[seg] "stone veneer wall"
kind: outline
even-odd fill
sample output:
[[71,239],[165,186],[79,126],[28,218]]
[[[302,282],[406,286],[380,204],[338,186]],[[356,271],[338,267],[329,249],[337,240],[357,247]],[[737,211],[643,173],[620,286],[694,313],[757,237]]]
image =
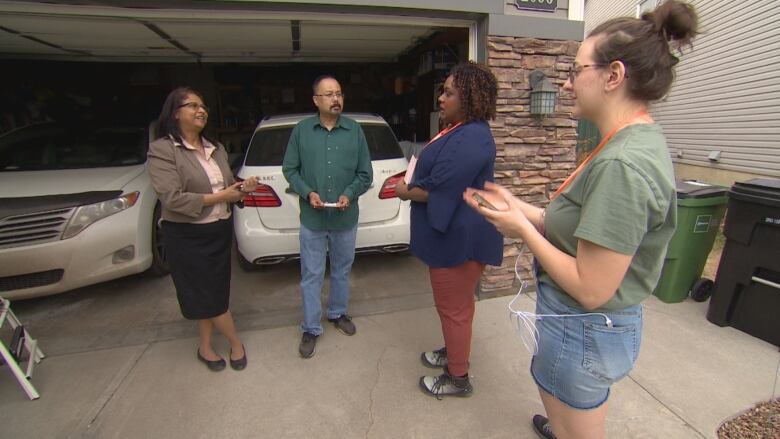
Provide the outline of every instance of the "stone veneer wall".
[[[495,174],[496,182],[507,187],[523,200],[541,207],[546,206],[551,195],[576,166],[577,122],[571,115],[573,99],[561,89],[580,43],[574,41],[544,40],[527,38],[488,36],[488,64],[499,81],[497,117],[491,124],[497,147]],[[514,292],[514,263],[520,247],[516,240],[504,239],[504,259],[501,267],[487,267],[480,286],[480,295],[497,295]],[[555,84],[561,88],[557,98],[555,113],[542,119],[532,117],[529,112],[529,72],[539,69]],[[528,260],[524,260],[523,266],[528,267]]]

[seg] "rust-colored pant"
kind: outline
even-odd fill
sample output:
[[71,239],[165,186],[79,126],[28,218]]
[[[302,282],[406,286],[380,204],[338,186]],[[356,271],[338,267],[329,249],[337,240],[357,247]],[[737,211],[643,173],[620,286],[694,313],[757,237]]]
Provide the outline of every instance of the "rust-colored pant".
[[448,359],[448,369],[451,375],[460,376],[466,375],[468,371],[472,332],[472,323],[475,310],[474,297],[476,287],[484,269],[485,265],[475,261],[468,261],[458,266],[446,268],[429,268],[431,282],[436,308],[440,318]]

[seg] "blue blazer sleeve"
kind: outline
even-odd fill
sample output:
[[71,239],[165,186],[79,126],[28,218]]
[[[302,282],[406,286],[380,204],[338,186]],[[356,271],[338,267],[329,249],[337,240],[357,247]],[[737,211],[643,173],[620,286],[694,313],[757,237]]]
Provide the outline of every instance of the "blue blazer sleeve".
[[466,135],[468,131],[450,138],[438,153],[429,175],[413,182],[413,186],[418,186],[425,190],[429,193],[427,208],[428,221],[432,228],[442,233],[446,233],[458,208],[463,204],[462,195],[466,188],[472,186],[479,175],[492,157],[490,142],[482,136]]

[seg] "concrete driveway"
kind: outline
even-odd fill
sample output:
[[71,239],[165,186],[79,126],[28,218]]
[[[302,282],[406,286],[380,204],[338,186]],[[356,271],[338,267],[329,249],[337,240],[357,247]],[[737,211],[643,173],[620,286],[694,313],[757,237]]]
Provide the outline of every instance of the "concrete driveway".
[[[46,352],[54,355],[143,344],[197,335],[195,324],[181,317],[172,281],[169,276],[157,277],[141,274],[71,291],[63,294],[27,300],[14,301],[12,307],[34,337],[46,340]],[[359,315],[373,314],[426,307],[433,303],[427,269],[420,261],[410,255],[359,255],[353,265],[350,314]],[[252,272],[245,272],[238,267],[234,252],[231,292],[231,308],[240,331],[294,325],[300,320],[299,266],[296,262],[262,268]],[[324,289],[327,294],[327,279]]]

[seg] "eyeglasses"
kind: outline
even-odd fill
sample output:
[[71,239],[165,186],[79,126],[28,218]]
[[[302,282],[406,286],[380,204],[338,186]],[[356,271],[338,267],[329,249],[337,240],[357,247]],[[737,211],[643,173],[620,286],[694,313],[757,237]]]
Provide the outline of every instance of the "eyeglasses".
[[177,108],[181,108],[186,107],[196,112],[199,108],[205,110],[203,111],[207,113],[209,112],[209,108],[205,105],[203,104],[199,104],[195,102],[190,102],[182,104]]
[[316,94],[313,96],[322,97],[328,99],[342,99],[346,96],[344,94],[339,92],[339,93],[318,94]]
[[570,69],[568,73],[568,78],[570,83],[573,84],[576,78],[585,68],[594,67],[604,67],[606,64],[590,64],[588,65],[584,65],[576,66]]

